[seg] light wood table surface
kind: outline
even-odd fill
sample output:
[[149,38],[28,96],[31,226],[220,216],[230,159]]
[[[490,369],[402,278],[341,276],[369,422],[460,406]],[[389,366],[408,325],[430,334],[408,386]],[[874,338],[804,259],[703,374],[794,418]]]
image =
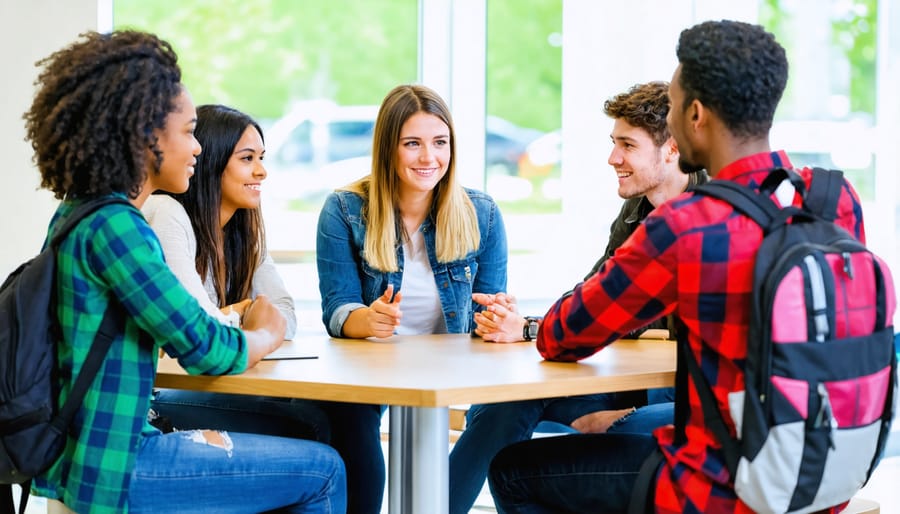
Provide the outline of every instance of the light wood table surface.
[[448,406],[461,404],[488,403],[673,386],[675,371],[675,345],[672,341],[649,340],[624,340],[616,342],[592,357],[578,363],[544,362],[531,343],[493,344],[465,335],[396,336],[377,340],[332,339],[325,335],[302,336],[293,341],[286,341],[280,352],[287,354],[298,352],[318,355],[317,359],[263,361],[243,374],[217,377],[187,375],[173,359],[161,359],[156,383],[158,387],[232,393],[390,405],[389,458],[389,508],[391,513],[446,513],[448,508]]

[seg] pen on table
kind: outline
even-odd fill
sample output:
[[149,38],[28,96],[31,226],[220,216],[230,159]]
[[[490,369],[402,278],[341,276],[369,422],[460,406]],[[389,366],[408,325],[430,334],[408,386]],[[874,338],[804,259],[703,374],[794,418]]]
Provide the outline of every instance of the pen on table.
[[263,360],[299,360],[314,359],[318,359],[318,356],[298,356],[280,357],[276,356],[274,357],[264,357]]

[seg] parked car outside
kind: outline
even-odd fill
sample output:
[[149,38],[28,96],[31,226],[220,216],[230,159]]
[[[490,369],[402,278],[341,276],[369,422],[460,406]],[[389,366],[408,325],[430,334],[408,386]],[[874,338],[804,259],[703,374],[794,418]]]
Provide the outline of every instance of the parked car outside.
[[[285,199],[296,198],[311,202],[320,201],[331,191],[369,172],[373,130],[378,110],[378,105],[339,105],[329,100],[310,100],[296,103],[284,116],[273,122],[263,124],[266,142],[266,167],[270,174],[269,196],[276,196]],[[519,172],[519,166],[529,143],[543,135],[542,131],[521,127],[500,117],[486,116],[485,166],[488,175],[516,176]]]

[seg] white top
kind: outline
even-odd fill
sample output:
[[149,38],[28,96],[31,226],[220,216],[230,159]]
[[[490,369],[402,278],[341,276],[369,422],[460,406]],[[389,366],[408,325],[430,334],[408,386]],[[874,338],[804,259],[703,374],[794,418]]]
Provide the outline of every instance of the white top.
[[405,242],[402,247],[404,255],[404,265],[400,290],[402,294],[400,308],[403,313],[400,326],[396,330],[397,335],[438,334],[448,333],[432,268],[429,262],[423,234],[420,230],[416,230],[411,236],[411,241]]
[[[211,273],[202,279],[196,270],[195,261],[197,250],[197,243],[189,217],[181,204],[169,195],[150,195],[142,206],[142,211],[147,221],[154,230],[161,244],[167,264],[190,294],[196,298],[204,310],[224,323],[233,326],[239,326],[238,313],[227,315],[221,312]],[[286,320],[286,339],[292,339],[295,333],[297,324],[293,298],[287,290],[270,256],[265,254],[263,261],[254,273],[251,285],[251,299],[260,294],[265,294]]]

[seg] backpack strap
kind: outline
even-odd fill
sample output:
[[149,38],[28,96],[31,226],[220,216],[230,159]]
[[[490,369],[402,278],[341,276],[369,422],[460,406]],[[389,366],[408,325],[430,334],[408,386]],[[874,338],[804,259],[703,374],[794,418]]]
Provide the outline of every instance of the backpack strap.
[[[678,356],[678,365],[676,369],[676,385],[680,381],[686,383],[686,374],[690,374],[693,379],[697,393],[700,399],[706,426],[710,428],[720,444],[727,468],[733,480],[740,457],[740,449],[739,444],[729,433],[708,382],[703,374],[701,369],[691,353],[687,340],[678,342],[677,352]],[[681,428],[676,423],[676,434],[680,431],[683,435],[686,419],[678,420],[678,407],[676,404],[676,421],[681,423]],[[689,404],[685,404],[685,408],[689,409]]]
[[73,209],[65,219],[60,227],[54,231],[49,244],[57,251],[60,245],[68,234],[82,219],[91,214],[103,206],[116,203],[131,206],[132,204],[123,198],[116,196],[106,196],[89,199]]
[[[699,194],[716,198],[731,204],[735,210],[749,217],[763,228],[764,235],[777,228],[783,227],[786,221],[792,218],[810,220],[816,218],[823,207],[820,207],[818,201],[814,200],[815,209],[803,209],[790,205],[779,207],[769,197],[784,180],[789,180],[805,200],[807,195],[804,181],[797,173],[783,168],[777,168],[770,173],[760,186],[759,192],[749,187],[741,185],[729,180],[713,180],[703,185],[696,187],[693,191]],[[817,188],[825,188],[829,190],[826,197],[836,202],[840,195],[840,189],[823,184]],[[817,192],[816,197],[821,196],[822,192]]]
[[[67,430],[76,411],[80,408],[84,397],[99,370],[118,331],[119,320],[125,317],[124,307],[117,302],[113,302],[108,306],[94,339],[92,345],[65,403],[51,422],[53,426],[62,432]],[[51,242],[54,251],[58,251],[60,245],[67,235],[82,219],[104,206],[116,203],[131,205],[127,200],[116,196],[106,196],[88,200],[74,209],[66,219],[60,229],[54,233]]]
[[655,489],[654,484],[663,461],[664,455],[658,446],[644,461],[641,466],[634,484],[630,500],[628,506],[628,514],[650,514],[655,512],[654,500],[655,498]]
[[807,194],[804,199],[804,205],[811,211],[828,221],[833,222],[837,219],[837,209],[844,182],[843,177],[843,173],[839,170],[835,170],[820,168],[813,168],[813,173],[811,183]]
[[[21,484],[20,500],[19,505],[18,514],[26,514],[26,508],[28,499],[30,495],[30,491],[32,480],[30,479]],[[15,514],[14,504],[12,498],[12,485],[6,485],[4,486],[9,492],[9,508],[7,512],[10,514]],[[6,491],[2,494],[6,496]]]
[[0,508],[3,514],[16,514],[15,506],[12,494],[12,484],[0,484]]
[[66,431],[76,412],[80,408],[84,397],[104,361],[110,347],[118,332],[119,321],[124,318],[124,307],[117,302],[113,302],[108,307],[81,369],[64,404],[51,422],[54,427],[62,432]]
[[[98,372],[118,331],[119,322],[124,316],[124,307],[117,302],[108,306],[84,363],[64,404],[51,422],[53,427],[63,433],[67,431],[75,414],[82,404],[86,393]],[[127,200],[114,196],[107,196],[89,200],[75,208],[67,217],[59,229],[55,231],[50,241],[50,245],[54,252],[58,252],[61,243],[76,225],[87,216],[105,205],[116,203],[131,205]],[[5,504],[4,512],[15,513],[11,485],[5,485],[0,490],[0,505]],[[32,480],[21,483],[21,491],[19,507],[19,514],[24,514],[29,496]],[[55,293],[51,312],[55,322]]]
[[703,185],[698,186],[693,190],[695,193],[719,199],[732,205],[736,210],[752,219],[765,230],[772,226],[775,221],[781,217],[781,209],[771,201],[750,188],[728,180],[713,180]]

